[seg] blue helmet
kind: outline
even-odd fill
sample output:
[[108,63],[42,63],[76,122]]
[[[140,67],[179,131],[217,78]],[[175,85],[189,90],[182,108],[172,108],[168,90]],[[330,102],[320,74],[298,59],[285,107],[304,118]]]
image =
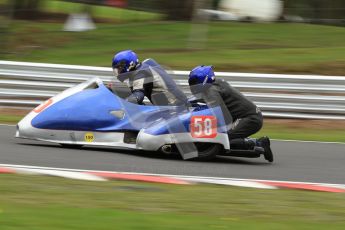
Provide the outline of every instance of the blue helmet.
[[188,81],[190,86],[199,85],[199,84],[204,86],[204,85],[208,83],[209,84],[213,83],[215,80],[215,75],[213,71],[213,66],[206,66],[203,65],[195,67],[190,73],[189,76],[189,81]]
[[134,70],[139,64],[139,60],[137,54],[131,50],[125,50],[115,54],[115,55],[112,60],[112,67],[114,71],[115,76],[117,77],[118,75],[119,74],[128,72]]

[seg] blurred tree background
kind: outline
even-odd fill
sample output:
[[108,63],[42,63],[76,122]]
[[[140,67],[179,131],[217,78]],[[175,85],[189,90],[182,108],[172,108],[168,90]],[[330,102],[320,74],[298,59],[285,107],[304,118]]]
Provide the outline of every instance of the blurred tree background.
[[[0,0],[0,59],[9,60],[104,66],[108,66],[110,58],[116,50],[133,49],[142,57],[154,57],[161,63],[177,69],[186,69],[207,61],[217,66],[218,70],[231,71],[290,73],[308,73],[344,75],[345,63],[345,35],[344,31],[345,19],[345,0],[285,0],[283,15],[296,16],[306,20],[296,21],[308,23],[253,23],[200,20],[204,23],[195,23],[195,8],[217,9],[222,0],[74,0]],[[67,20],[71,15],[82,12],[90,13],[97,29],[78,33],[64,30]],[[310,24],[329,24],[338,26],[319,26]],[[289,18],[281,17],[281,21]]]
[[[214,9],[216,9],[221,0],[173,0],[175,1],[167,0],[144,0],[146,1],[138,0],[65,0],[65,1],[91,4],[98,5],[109,5],[126,7],[130,9],[147,11],[152,12],[159,12],[165,14],[167,20],[189,20],[192,18],[194,6],[197,4],[204,6],[210,6]],[[345,0],[284,0],[284,14],[297,15],[305,18],[322,20],[323,19],[345,19]],[[40,14],[40,8],[48,1],[38,0],[7,0],[8,4],[12,5],[13,12],[15,17],[21,19],[37,19]]]
[[302,17],[317,19],[345,19],[345,0],[284,0],[285,13],[290,14],[298,15]]
[[13,15],[15,18],[24,19],[35,19],[40,11],[40,7],[42,3],[42,1],[40,0],[14,0],[9,4],[13,4]]

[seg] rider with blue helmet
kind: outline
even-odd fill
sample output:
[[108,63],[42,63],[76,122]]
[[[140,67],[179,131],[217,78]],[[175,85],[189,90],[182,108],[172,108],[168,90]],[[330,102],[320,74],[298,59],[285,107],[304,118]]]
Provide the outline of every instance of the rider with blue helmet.
[[145,96],[155,105],[185,105],[188,103],[187,98],[183,92],[179,89],[174,81],[160,65],[152,59],[147,59],[141,63],[136,53],[131,50],[125,50],[115,54],[112,60],[112,66],[115,77],[122,82],[128,79],[128,85],[131,91],[131,95],[126,99],[130,102],[138,104],[142,104]]
[[257,139],[247,138],[251,135],[254,134],[260,130],[263,124],[263,118],[260,109],[251,101],[225,81],[222,79],[216,79],[212,66],[203,66],[198,66],[191,71],[189,75],[189,84],[191,91],[195,95],[199,95],[205,101],[207,105],[212,107],[219,106],[222,108],[223,114],[226,121],[233,119],[233,122],[229,128],[228,133],[231,149],[252,149],[257,146],[258,147],[263,147],[265,159],[271,162],[273,161],[273,156],[270,147],[270,141],[268,137],[264,137]]
[[139,58],[138,58],[137,54],[130,50],[125,50],[115,54],[112,60],[112,66],[114,73],[115,77],[116,77],[120,74],[135,70],[138,66],[140,66]]

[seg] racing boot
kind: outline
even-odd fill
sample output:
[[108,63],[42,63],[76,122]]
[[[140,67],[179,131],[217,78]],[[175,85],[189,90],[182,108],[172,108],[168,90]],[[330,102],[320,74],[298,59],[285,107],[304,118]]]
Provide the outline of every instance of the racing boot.
[[264,157],[267,161],[272,162],[273,162],[273,156],[270,146],[270,139],[266,136],[262,137],[257,140],[259,146],[263,147],[264,149]]

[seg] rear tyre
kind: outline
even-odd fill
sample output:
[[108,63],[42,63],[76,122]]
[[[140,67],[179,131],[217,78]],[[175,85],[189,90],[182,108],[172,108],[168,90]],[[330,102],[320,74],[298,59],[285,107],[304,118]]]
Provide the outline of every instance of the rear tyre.
[[65,148],[74,149],[81,149],[79,148],[83,147],[83,145],[73,144],[61,144],[60,143],[61,147]]
[[[205,143],[199,142],[197,143],[186,143],[180,144],[182,148],[183,146],[184,145],[194,145],[198,152],[198,157],[192,159],[203,160],[211,160],[215,158],[217,154],[221,154],[224,150],[222,145],[221,144],[209,143]],[[193,149],[195,148],[186,147],[186,149]],[[177,145],[177,149],[179,149],[178,147]]]
[[222,153],[223,151],[224,150],[222,145],[221,144],[207,143],[194,143],[198,151],[198,158],[196,159],[203,160],[211,160],[217,157],[216,156],[216,155]]

